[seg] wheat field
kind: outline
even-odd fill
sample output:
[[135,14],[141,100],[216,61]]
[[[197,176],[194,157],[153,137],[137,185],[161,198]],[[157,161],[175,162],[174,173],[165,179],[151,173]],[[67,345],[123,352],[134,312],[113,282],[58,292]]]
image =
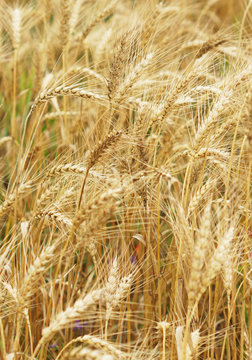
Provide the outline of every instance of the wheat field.
[[104,0],[1,0],[0,5],[0,241],[0,360],[98,359],[103,360],[252,360],[252,223],[251,219],[252,135],[252,1],[243,0]]

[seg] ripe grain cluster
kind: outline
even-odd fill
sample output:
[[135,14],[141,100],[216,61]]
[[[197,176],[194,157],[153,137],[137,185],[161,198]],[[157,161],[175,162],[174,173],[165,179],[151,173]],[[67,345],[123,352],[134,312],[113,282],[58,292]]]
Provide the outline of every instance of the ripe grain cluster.
[[41,360],[85,359],[116,360],[235,360],[252,359],[252,223],[251,210],[252,148],[252,2],[228,0],[50,0],[1,0],[0,8],[0,358],[4,360],[34,359]]

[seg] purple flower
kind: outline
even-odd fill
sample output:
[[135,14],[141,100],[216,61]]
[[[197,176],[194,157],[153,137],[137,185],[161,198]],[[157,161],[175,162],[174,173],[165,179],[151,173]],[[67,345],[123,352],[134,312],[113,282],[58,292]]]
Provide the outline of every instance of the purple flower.
[[83,323],[79,320],[76,320],[75,323],[75,325],[73,329],[75,331],[83,329],[84,327],[88,325],[88,323]]
[[82,329],[83,327],[80,321],[78,320],[76,320],[75,323],[75,325],[73,329],[75,331]]

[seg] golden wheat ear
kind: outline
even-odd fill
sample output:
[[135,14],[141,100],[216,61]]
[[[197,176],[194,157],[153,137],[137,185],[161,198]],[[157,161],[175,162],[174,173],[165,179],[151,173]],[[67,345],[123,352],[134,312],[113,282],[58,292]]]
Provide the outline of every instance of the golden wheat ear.
[[77,209],[79,210],[81,203],[85,185],[86,181],[88,175],[90,170],[104,153],[109,148],[113,146],[117,143],[120,138],[122,134],[122,131],[116,131],[108,134],[103,141],[99,142],[99,144],[90,152],[87,164],[87,169],[86,174],[83,181],[79,197]]

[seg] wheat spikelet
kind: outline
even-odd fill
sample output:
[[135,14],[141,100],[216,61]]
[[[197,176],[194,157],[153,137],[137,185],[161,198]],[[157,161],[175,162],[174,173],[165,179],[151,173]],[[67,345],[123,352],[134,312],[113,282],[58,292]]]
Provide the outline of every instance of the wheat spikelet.
[[157,6],[155,6],[154,9],[150,9],[152,10],[150,16],[149,15],[145,22],[141,32],[141,43],[140,45],[141,49],[145,49],[147,46],[150,40],[151,36],[155,31],[155,29],[157,25],[157,20],[159,19],[160,15],[160,8]]
[[22,305],[31,298],[32,298],[34,294],[37,290],[37,288],[35,285],[38,280],[40,276],[45,270],[48,265],[52,263],[53,257],[55,256],[55,252],[56,246],[54,245],[50,245],[52,246],[47,246],[35,260],[32,265],[28,268],[26,275],[23,280],[22,282],[22,286],[18,292],[19,303]]
[[91,306],[95,304],[101,300],[104,293],[104,289],[98,289],[92,291],[87,295],[80,298],[76,301],[72,307],[67,307],[65,311],[58,313],[54,319],[52,319],[49,326],[43,329],[42,333],[42,337],[38,346],[38,350],[41,345],[50,340],[55,333],[66,327],[75,320],[85,317],[86,313]]
[[88,169],[92,168],[95,164],[105,152],[108,148],[115,145],[122,135],[122,131],[115,131],[108,134],[103,141],[100,141],[98,145],[90,152],[89,157],[87,163],[87,167]]
[[71,96],[80,98],[84,99],[88,99],[96,101],[97,100],[105,100],[103,96],[86,91],[79,88],[59,86],[58,88],[47,90],[49,91],[43,91],[35,100],[31,108],[33,110],[39,105],[55,97],[60,96]]
[[229,153],[222,151],[218,149],[210,148],[201,148],[197,153],[192,156],[194,157],[192,158],[197,159],[201,157],[209,156],[219,160],[223,162],[224,162],[228,161],[229,157]]
[[118,286],[119,280],[118,272],[119,270],[117,259],[114,259],[110,270],[106,286],[105,291],[105,296],[107,304],[107,307],[110,307],[114,297],[114,295]]
[[69,21],[69,33],[70,35],[73,34],[78,21],[79,16],[82,4],[82,0],[76,0],[74,3],[71,14]]
[[0,147],[13,140],[14,139],[10,136],[6,136],[0,139]]
[[12,10],[12,32],[13,30],[12,36],[13,49],[18,49],[20,45],[21,37],[21,27],[22,17],[22,13],[21,9],[17,8],[16,8]]
[[214,49],[220,45],[221,45],[227,41],[224,39],[222,39],[218,36],[215,37],[215,38],[207,40],[207,41],[202,44],[196,55],[196,58],[200,58],[201,57],[211,50]]
[[[74,219],[73,220],[73,225],[74,229],[77,229],[85,219],[87,215],[96,211],[100,211],[104,208],[103,214],[105,215],[107,211],[110,213],[109,209],[111,204],[113,210],[118,196],[122,193],[123,189],[121,188],[120,188],[118,189],[111,189],[104,193],[92,202],[87,206],[81,207],[76,214]],[[90,227],[92,223],[88,223],[88,227]],[[105,208],[105,204],[106,206],[108,208]]]
[[78,359],[97,360],[113,360],[115,359],[112,355],[108,354],[104,354],[104,351],[97,350],[93,350],[86,347],[84,348],[80,347],[76,347],[78,348],[74,348],[71,352],[66,353],[63,357],[63,359]]
[[178,99],[181,94],[187,87],[192,81],[198,78],[198,75],[201,70],[200,62],[197,70],[191,71],[188,76],[184,76],[186,77],[180,82],[178,84],[174,90],[172,92],[165,100],[160,109],[155,115],[152,120],[152,124],[154,124],[159,121],[164,121],[167,117],[170,111],[175,103]]
[[235,117],[231,117],[233,118],[228,119],[224,122],[217,128],[215,132],[212,136],[212,139],[216,140],[223,136],[224,136],[228,129],[232,128],[236,123],[237,125],[237,119]]
[[15,288],[11,286],[12,285],[7,282],[3,281],[2,284],[3,287],[7,292],[10,296],[15,302],[18,305],[20,305],[20,300],[18,294],[18,290],[15,286]]
[[209,234],[210,230],[211,220],[211,202],[206,207],[203,215],[201,221],[201,225],[199,229],[199,234],[198,234],[196,243],[194,247],[194,250],[192,254],[192,258],[190,278],[188,286],[188,299],[190,303],[196,298],[200,287],[200,283],[202,274],[202,270],[204,265],[206,254],[209,248],[208,241]]
[[[176,330],[176,339],[177,347],[178,359],[181,360],[182,360],[182,350],[183,336],[183,332],[184,326],[178,326]],[[200,335],[199,329],[197,329],[190,334],[191,338],[191,341],[194,353],[196,353],[198,345],[199,345]],[[186,353],[184,359],[187,360],[191,360],[194,358],[194,354],[193,354],[191,349],[189,345],[187,345],[186,348]]]
[[129,37],[129,33],[127,32],[122,35],[120,39],[118,48],[113,58],[110,70],[109,79],[107,80],[108,84],[108,96],[110,100],[112,100],[119,85],[123,70],[127,54],[127,50],[126,48]]
[[[121,351],[116,348],[113,344],[103,339],[90,335],[83,335],[85,336],[80,336],[68,343],[67,346],[69,346],[76,342],[81,342],[86,343],[92,346],[97,348],[97,347],[109,353],[111,355],[105,355],[109,357],[104,357],[104,360],[111,360],[119,357],[120,358],[124,359],[126,355]],[[68,353],[63,357],[70,356],[68,355],[73,356],[79,358],[79,356],[87,355],[94,356],[98,356],[99,352],[96,351],[95,353],[90,353],[90,349],[88,348],[77,347],[69,353]],[[66,347],[66,345],[58,355],[57,359],[61,356]],[[93,358],[97,360],[97,357]]]
[[[196,352],[199,345],[200,338],[200,334],[199,329],[196,330],[191,333],[191,338],[193,347],[193,351]],[[186,355],[188,360],[192,360],[194,356],[191,350],[191,348],[190,350],[188,345],[187,350],[187,355]]]
[[231,293],[232,289],[233,271],[233,258],[232,249],[228,249],[224,257],[223,266],[223,279],[225,288],[227,292],[228,297],[230,298]]
[[119,87],[116,93],[114,101],[118,103],[120,103],[123,99],[123,98],[127,96],[127,93],[137,79],[140,75],[150,64],[151,63],[154,56],[154,53],[149,53],[135,66]]
[[120,138],[122,134],[122,131],[116,131],[118,132],[113,132],[108,134],[103,141],[98,144],[95,148],[95,149],[90,152],[87,163],[87,170],[85,176],[83,180],[82,186],[80,191],[78,205],[77,210],[79,210],[81,203],[85,185],[90,170],[104,153],[107,149],[113,145],[117,144],[116,143]]
[[33,60],[35,71],[35,80],[34,93],[36,94],[40,91],[41,91],[43,79],[44,65],[43,50],[42,46],[39,46],[39,47],[35,49],[34,56],[34,60]]
[[35,208],[36,207],[39,208],[45,203],[52,199],[52,196],[60,190],[60,184],[57,183],[52,186],[51,186],[44,191],[41,196],[37,199]]
[[[48,120],[59,117],[61,117],[66,113],[63,111],[60,111],[56,112],[52,112],[48,113],[43,116],[43,120],[47,120],[48,118]],[[80,115],[79,111],[67,111],[66,114],[69,118],[69,116],[74,117],[78,117]]]
[[24,169],[25,169],[29,166],[31,166],[34,161],[35,163],[37,156],[38,158],[39,152],[40,152],[42,147],[40,146],[42,145],[36,145],[27,155],[25,159],[24,165]]
[[100,13],[97,14],[97,15],[84,31],[78,36],[76,40],[78,41],[82,41],[85,40],[85,39],[95,26],[112,13],[118,1],[119,0],[113,0],[108,6],[104,8],[104,10]]
[[214,179],[210,178],[211,179],[208,179],[204,185],[199,189],[197,191],[193,196],[189,203],[188,208],[188,216],[190,216],[197,208],[199,204],[199,203],[202,199],[210,190],[212,188],[216,185],[216,181]]
[[[41,345],[50,340],[53,335],[57,332],[66,327],[75,320],[84,317],[88,309],[93,305],[97,303],[106,299],[106,295],[109,289],[111,290],[111,285],[107,282],[104,288],[92,291],[85,296],[80,298],[76,301],[72,307],[68,307],[65,311],[58,313],[55,318],[51,321],[49,326],[43,329],[42,336],[35,352],[34,356],[39,349]],[[117,290],[115,298],[116,304],[124,298],[129,289],[130,281],[126,281],[126,278],[124,278],[123,278],[120,283]],[[127,278],[128,280],[131,279],[131,276]],[[96,341],[99,343],[99,340]]]
[[[120,203],[121,202],[117,201],[111,199],[111,201],[107,201],[106,203],[106,207],[105,208],[101,207],[93,217],[86,223],[83,229],[83,237],[78,239],[74,248],[76,250],[77,250],[87,244],[90,238],[96,237],[97,233],[98,230],[102,228],[102,226],[105,226],[109,218],[113,215],[114,215]],[[77,230],[75,227],[72,229]],[[75,226],[75,221],[74,224]]]
[[227,254],[230,250],[231,242],[233,238],[234,232],[234,228],[232,227],[231,226],[221,238],[219,241],[219,243],[212,256],[205,271],[202,275],[201,280],[201,286],[197,295],[198,300],[209,285],[214,277],[219,273],[223,264],[223,260],[226,253]]
[[231,89],[226,89],[219,98],[214,104],[203,124],[200,126],[195,137],[195,142],[193,148],[193,150],[196,154],[198,151],[200,146],[211,132],[215,126],[218,119],[221,113],[225,110],[226,106],[230,101],[230,97],[231,98],[233,94],[233,90]]
[[69,0],[61,0],[60,6],[61,10],[61,14],[60,31],[60,38],[62,45],[62,47],[65,47],[67,45],[69,37],[70,25],[69,26],[70,16],[70,4]]
[[71,228],[73,224],[72,223],[71,219],[68,218],[64,215],[56,210],[50,209],[44,209],[37,213],[34,217],[36,219],[40,219],[46,217],[47,217],[60,224],[62,224],[68,227],[69,228]]
[[120,281],[118,286],[113,297],[113,301],[111,303],[111,308],[113,308],[119,305],[122,300],[127,296],[130,290],[132,284],[133,276],[132,274],[122,278]]
[[13,205],[14,205],[16,200],[30,192],[34,184],[33,181],[29,181],[27,182],[22,184],[18,187],[17,187],[16,191],[13,191],[13,193],[9,194],[2,204],[0,206],[0,217],[7,215],[7,214],[11,209]]
[[112,35],[112,30],[110,27],[103,35],[96,49],[96,57],[98,61],[102,59],[102,56],[106,47],[106,46],[110,39]]
[[113,357],[122,358],[120,357],[125,358],[125,356],[122,351],[118,350],[114,345],[100,338],[90,335],[86,335],[78,338],[78,341],[83,342],[85,342],[92,346],[97,347],[104,350],[108,353],[112,355]]
[[60,164],[53,167],[52,167],[48,173],[49,176],[61,175],[67,173],[79,175],[85,175],[87,168],[80,165],[66,164]]

